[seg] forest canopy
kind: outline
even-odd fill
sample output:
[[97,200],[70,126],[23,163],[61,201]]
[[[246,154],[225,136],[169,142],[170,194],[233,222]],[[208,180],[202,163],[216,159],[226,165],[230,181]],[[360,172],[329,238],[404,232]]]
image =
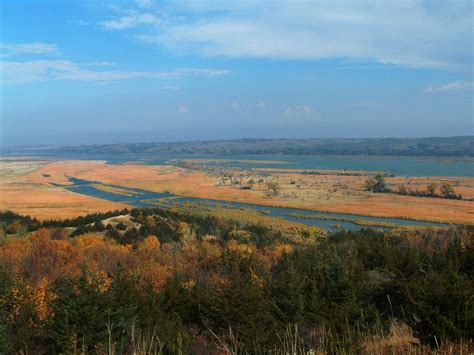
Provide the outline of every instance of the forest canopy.
[[[285,233],[260,224],[247,224],[226,219],[199,217],[156,208],[125,210],[85,216],[71,220],[41,222],[9,212],[0,215],[2,236],[0,244],[0,343],[7,354],[23,351],[40,354],[60,353],[84,350],[106,353],[111,349],[119,353],[133,353],[139,344],[147,344],[156,352],[215,353],[221,351],[254,352],[275,351],[283,354],[296,346],[298,351],[350,352],[433,348],[449,346],[460,349],[472,346],[474,315],[472,296],[474,289],[474,230],[470,227],[458,227],[447,230],[432,229],[389,233],[365,229],[358,232],[338,232],[328,237]],[[8,227],[13,223],[24,226],[17,230]]]

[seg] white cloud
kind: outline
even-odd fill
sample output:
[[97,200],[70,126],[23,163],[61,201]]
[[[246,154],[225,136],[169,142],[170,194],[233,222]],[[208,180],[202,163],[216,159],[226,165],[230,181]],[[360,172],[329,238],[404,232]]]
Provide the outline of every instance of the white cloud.
[[158,17],[151,13],[142,13],[131,11],[130,13],[117,19],[101,21],[99,24],[101,27],[107,30],[123,30],[146,25],[151,25],[155,26],[160,25],[161,21]]
[[12,56],[26,54],[47,55],[55,55],[60,54],[59,47],[55,44],[49,44],[41,42],[30,43],[14,44],[5,43],[1,42],[0,47],[1,57],[8,57]]
[[266,106],[264,101],[260,101],[256,103],[256,107],[260,109],[264,109]]
[[457,82],[453,82],[442,85],[436,86],[430,86],[425,89],[425,92],[434,93],[434,92],[438,92],[455,91],[472,89],[474,88],[474,84],[473,82],[465,81],[455,81]]
[[111,70],[103,71],[85,69],[79,64],[65,60],[36,60],[34,61],[18,62],[6,61],[0,62],[0,78],[2,83],[9,84],[20,84],[36,82],[43,82],[55,80],[103,82],[141,78],[158,79],[175,79],[192,76],[203,76],[212,77],[229,74],[227,70],[213,69],[178,69],[171,71],[129,71]]
[[137,5],[142,8],[148,8],[153,6],[153,2],[150,0],[136,0]]
[[349,1],[329,1],[325,0],[305,1],[290,0],[270,1],[249,0],[240,2],[230,1],[217,2],[189,0],[170,0],[166,8],[168,12],[164,15],[162,10],[142,12],[138,10],[113,21],[103,21],[103,27],[109,29],[124,29],[144,25],[152,25],[152,30],[136,36],[141,40],[182,51],[188,51],[208,56],[242,57],[315,60],[333,58],[380,62],[386,64],[421,67],[444,67],[468,69],[473,61],[472,46],[472,24],[473,8],[470,0],[445,0],[441,2],[410,0],[399,1],[388,0],[381,3],[371,0]]
[[305,105],[301,106],[297,105],[298,106],[289,107],[285,110],[285,114],[287,117],[294,118],[299,118],[303,117],[316,116],[317,114],[314,109],[310,107]]
[[114,66],[118,65],[114,62],[102,61],[98,62],[93,62],[85,64],[88,66]]
[[218,69],[213,69],[191,68],[180,68],[175,71],[177,75],[186,76],[203,76],[214,77],[226,75],[230,74],[230,70]]
[[89,24],[89,22],[84,20],[69,20],[68,23],[69,23],[81,26],[88,26]]
[[167,85],[169,86],[164,86],[163,89],[170,91],[178,91],[179,89],[179,87],[177,86]]
[[189,112],[189,108],[185,106],[180,106],[178,109],[178,113],[183,114],[185,114]]
[[233,110],[237,110],[240,109],[240,104],[238,102],[234,101],[233,101],[231,106]]

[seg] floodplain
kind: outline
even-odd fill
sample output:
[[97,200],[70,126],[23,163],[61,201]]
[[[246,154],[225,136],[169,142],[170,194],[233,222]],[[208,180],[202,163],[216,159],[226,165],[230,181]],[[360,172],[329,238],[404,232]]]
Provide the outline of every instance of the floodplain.
[[[450,199],[404,195],[393,193],[374,193],[366,190],[365,185],[367,179],[380,172],[375,171],[296,169],[280,168],[285,164],[284,160],[277,161],[278,167],[267,167],[268,161],[263,161],[261,165],[251,168],[228,166],[231,161],[194,159],[171,161],[157,165],[134,162],[110,164],[102,160],[63,160],[43,158],[27,158],[15,159],[11,157],[2,161],[0,175],[0,208],[30,215],[38,219],[69,218],[94,212],[100,212],[132,206],[127,200],[137,194],[133,189],[143,190],[152,193],[167,193],[182,197],[251,205],[297,209],[305,211],[332,213],[356,216],[352,220],[361,220],[359,216],[392,218],[448,224],[470,224],[474,218],[474,178],[470,176],[422,176],[414,177],[389,175],[384,178],[386,182],[394,191],[404,186],[414,191],[421,191],[431,184],[438,186],[444,183],[451,184],[462,199]],[[74,184],[71,179],[88,180],[96,190],[122,197],[112,199],[100,198],[91,194],[80,193],[67,188]],[[217,165],[208,164],[221,162]]]

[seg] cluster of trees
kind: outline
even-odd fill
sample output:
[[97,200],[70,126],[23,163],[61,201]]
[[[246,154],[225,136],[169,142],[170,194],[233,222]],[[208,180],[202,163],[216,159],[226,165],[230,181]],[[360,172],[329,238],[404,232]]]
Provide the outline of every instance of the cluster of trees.
[[451,199],[462,199],[462,195],[456,193],[453,187],[450,183],[446,182],[439,184],[432,182],[426,186],[425,190],[412,190],[403,185],[398,186],[396,193],[403,195],[417,196],[426,197],[433,197]]
[[260,186],[266,181],[262,178],[258,178],[260,179],[256,180],[252,178],[246,180],[245,182],[244,177],[243,175],[242,175],[235,177],[231,174],[225,174],[221,177],[220,178],[219,183],[223,186],[227,186],[228,181],[230,186],[234,186],[239,185],[240,189],[247,190],[249,190],[253,188],[256,183]]
[[[157,208],[141,208],[125,209],[102,213],[94,213],[72,219],[39,221],[35,219],[10,212],[0,213],[0,235],[17,234],[6,227],[12,223],[21,224],[24,229],[32,231],[42,228],[47,228],[52,231],[56,231],[67,228],[73,230],[70,234],[71,238],[88,233],[100,233],[121,244],[132,244],[141,241],[149,235],[160,235],[160,242],[185,242],[186,238],[200,236],[212,235],[224,239],[234,238],[246,236],[246,240],[262,247],[273,244],[275,240],[288,242],[296,240],[300,241],[302,236],[307,241],[311,241],[315,236],[305,229],[296,228],[285,233],[261,223],[255,224],[211,216],[205,216],[183,212],[177,209],[165,209]],[[118,216],[129,216],[136,227],[127,227],[122,222],[115,224],[104,224],[103,221]]]
[[[450,343],[470,345],[474,335],[474,306],[472,299],[474,288],[474,230],[469,227],[440,231],[422,231],[399,235],[363,230],[359,232],[341,232],[326,238],[315,239],[308,236],[291,237],[268,227],[214,218],[198,217],[177,212],[157,209],[136,209],[109,213],[117,216],[124,211],[139,228],[118,226],[98,231],[68,234],[64,226],[85,230],[105,222],[104,214],[96,214],[69,221],[50,221],[35,226],[39,229],[24,236],[16,234],[3,236],[0,241],[0,346],[4,353],[28,352],[38,354],[87,352],[132,353],[140,343],[168,353],[268,352],[294,352],[294,346],[337,353],[362,351],[375,336],[389,334],[393,324],[402,322],[412,329],[414,339],[427,346],[437,346]],[[9,215],[10,220],[18,220],[19,216]]]
[[412,190],[403,185],[398,186],[396,190],[390,189],[387,183],[386,183],[383,175],[377,175],[374,177],[368,178],[365,183],[366,190],[376,193],[381,193],[383,192],[422,197],[430,197],[452,199],[462,199],[462,195],[456,193],[453,187],[450,183],[446,182],[439,184],[432,182],[426,186],[425,190]]
[[369,191],[376,193],[390,192],[391,191],[386,183],[383,175],[378,174],[375,177],[371,177],[366,180],[365,185],[366,190]]
[[10,211],[2,211],[0,214],[0,231],[3,233],[13,234],[17,234],[22,235],[29,231],[33,231],[39,228],[41,224],[38,220],[27,216],[20,215]]

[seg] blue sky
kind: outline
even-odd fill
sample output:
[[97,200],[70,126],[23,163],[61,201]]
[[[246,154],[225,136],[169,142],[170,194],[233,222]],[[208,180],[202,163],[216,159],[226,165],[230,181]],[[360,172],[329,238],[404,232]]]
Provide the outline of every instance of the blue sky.
[[1,145],[95,143],[239,138],[246,137],[409,137],[471,135],[473,130],[473,8],[470,0],[324,1],[173,1],[3,0],[1,4],[0,109]]

